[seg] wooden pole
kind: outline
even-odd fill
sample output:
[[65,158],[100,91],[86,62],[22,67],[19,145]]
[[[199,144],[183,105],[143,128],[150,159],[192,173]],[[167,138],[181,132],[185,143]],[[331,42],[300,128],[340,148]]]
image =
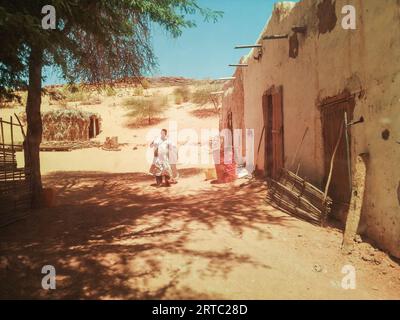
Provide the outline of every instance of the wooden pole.
[[344,115],[345,130],[346,146],[347,167],[348,171],[349,183],[349,189],[351,194],[352,186],[351,165],[350,148],[350,143],[349,139],[348,130],[349,126],[348,125],[348,121],[347,112],[345,112]]
[[306,127],[306,128],[301,141],[296,150],[294,157],[290,166],[290,168],[293,168],[294,166],[299,152],[302,147],[305,137],[309,129],[309,127]]
[[307,31],[307,26],[293,26],[292,29],[293,32],[298,33],[305,34]]
[[219,110],[218,106],[219,102],[218,101],[218,97],[216,96],[211,95],[211,99],[213,103],[215,112],[218,112]]
[[233,77],[224,77],[216,79],[218,80],[225,81],[230,80],[234,80],[237,78]]
[[298,175],[300,168],[301,165],[299,161],[296,171],[296,175]]
[[[1,130],[2,141],[3,155],[3,160],[4,172],[6,169],[5,170],[6,165],[6,157],[5,148],[4,133],[3,122],[2,118],[0,118]],[[6,184],[6,174],[4,174],[4,181]]]
[[19,124],[13,123],[10,121],[8,121],[2,120],[4,124],[7,124],[15,126],[19,126]]
[[225,91],[218,91],[214,92],[210,92],[210,95],[220,95],[225,93]]
[[20,126],[22,135],[23,135],[23,136],[25,140],[26,136],[25,132],[23,128],[23,126],[19,118],[15,112],[14,114]]
[[264,135],[265,129],[265,124],[262,129],[262,130],[258,146],[257,155],[256,162],[257,162],[259,155],[259,153],[261,145],[262,139]]
[[95,132],[95,121],[93,117],[91,118],[92,124],[92,137],[95,138],[96,137]]
[[[13,120],[12,116],[10,116],[10,120],[11,126],[10,124],[11,140],[11,144],[12,152],[13,158],[15,154],[14,145],[14,141],[13,124]],[[12,164],[12,175],[13,185],[14,183],[15,178],[14,175],[14,164]]]
[[96,118],[94,118],[94,138],[96,138],[97,137],[97,133],[98,131]]
[[343,134],[343,130],[344,124],[342,124],[340,128],[340,131],[338,139],[333,153],[331,158],[330,167],[328,178],[325,189],[323,201],[325,202],[327,198],[329,188],[331,180],[333,170],[333,166],[337,150],[341,140]]
[[262,45],[260,44],[256,44],[254,45],[239,45],[235,46],[235,49],[240,49],[255,48],[262,48]]
[[275,35],[265,36],[264,35],[263,40],[270,40],[283,39],[287,39],[289,35],[287,34],[283,35]]

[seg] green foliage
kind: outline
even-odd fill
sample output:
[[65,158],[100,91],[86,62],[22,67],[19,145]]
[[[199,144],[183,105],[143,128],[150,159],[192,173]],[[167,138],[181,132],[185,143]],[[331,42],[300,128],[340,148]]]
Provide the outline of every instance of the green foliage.
[[0,108],[6,108],[25,107],[27,102],[27,92],[25,91],[20,91],[16,92],[13,92],[15,93],[7,98],[5,96],[1,97],[0,95]]
[[[0,38],[2,42],[0,49],[0,96],[10,97],[17,88],[26,88],[28,77],[28,65],[39,67],[50,65],[57,67],[60,73],[70,82],[104,83],[118,78],[131,77],[138,77],[154,68],[156,64],[150,41],[150,28],[154,22],[174,37],[179,36],[184,28],[195,27],[195,22],[186,17],[197,14],[202,15],[206,21],[216,21],[223,13],[198,6],[197,0],[170,0],[164,1],[142,0],[37,0],[33,1],[19,0],[0,0]],[[57,15],[57,23],[56,30],[44,30],[41,26],[41,10],[44,5],[54,5]],[[36,59],[32,59],[32,53],[36,53]]]
[[[41,140],[42,126],[40,120],[41,103],[40,99],[42,71],[44,66],[54,66],[68,82],[78,82],[104,84],[114,80],[130,77],[139,77],[154,69],[156,62],[150,42],[150,32],[153,25],[157,24],[173,36],[179,36],[184,28],[196,26],[194,22],[185,17],[198,13],[204,16],[206,20],[216,20],[221,13],[199,7],[195,0],[30,0],[0,0],[0,97],[9,98],[15,96],[15,90],[28,89],[27,112],[30,162],[32,191],[32,207],[40,207],[42,185],[40,173],[39,146]],[[42,15],[41,10],[44,5],[51,5],[55,7],[57,15],[57,25],[55,30],[44,30],[41,26]],[[73,97],[77,100],[82,98]]]
[[147,120],[148,124],[151,124],[151,120],[161,115],[166,108],[168,104],[168,100],[167,96],[163,95],[156,95],[149,97],[132,97],[124,99],[123,105],[129,109],[128,116],[135,118],[136,122],[141,123],[145,120]]

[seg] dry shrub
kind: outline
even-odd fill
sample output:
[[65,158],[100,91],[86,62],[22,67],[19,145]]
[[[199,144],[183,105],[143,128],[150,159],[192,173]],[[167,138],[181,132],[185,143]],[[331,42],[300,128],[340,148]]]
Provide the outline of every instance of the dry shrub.
[[18,105],[23,106],[25,107],[27,102],[27,95],[28,95],[27,91],[22,91],[24,92],[19,92],[18,94],[20,98],[18,102]]
[[160,119],[160,115],[161,115],[168,105],[168,100],[167,96],[163,95],[156,95],[148,97],[130,97],[125,99],[123,103],[124,106],[130,110],[127,114],[128,117],[133,118],[133,122],[130,123],[130,125],[141,125],[146,124],[150,125],[154,123],[156,119]]
[[85,100],[80,103],[82,105],[97,105],[102,103],[102,100],[98,97],[91,97],[87,100]]
[[146,79],[143,79],[141,82],[141,86],[142,84],[143,89],[149,89],[151,86],[150,82]]
[[1,98],[0,101],[0,108],[13,108],[22,106],[25,107],[27,102],[27,91],[18,91],[20,92],[15,92],[15,97],[11,98],[12,99]]
[[212,84],[205,84],[207,85],[202,85],[197,87],[192,94],[192,99],[191,97],[192,102],[193,102],[199,105],[203,105],[214,102],[212,101],[213,97],[211,93],[214,92],[222,90],[220,85]]
[[62,101],[65,101],[66,98],[62,92],[58,89],[50,89],[46,91],[49,98],[49,103],[50,105],[54,105],[58,104]]
[[136,96],[143,96],[144,92],[144,91],[143,87],[135,87],[134,92],[133,90],[133,95]]
[[89,92],[82,86],[80,85],[71,84],[67,85],[64,85],[61,91],[61,93],[65,96],[65,100],[68,102],[73,102],[88,101],[90,98],[90,92]]
[[60,102],[59,100],[59,105],[60,107],[66,109],[64,108],[68,108],[68,102],[65,100],[61,100]]
[[111,86],[107,86],[105,90],[105,92],[106,96],[111,97],[111,96],[115,96],[117,94],[116,90],[112,87]]
[[179,105],[183,103],[183,99],[181,95],[175,95],[175,104]]
[[190,100],[191,94],[190,88],[187,86],[181,86],[176,88],[175,88],[174,92],[175,98],[175,100],[177,104],[181,104],[183,102],[187,102]]

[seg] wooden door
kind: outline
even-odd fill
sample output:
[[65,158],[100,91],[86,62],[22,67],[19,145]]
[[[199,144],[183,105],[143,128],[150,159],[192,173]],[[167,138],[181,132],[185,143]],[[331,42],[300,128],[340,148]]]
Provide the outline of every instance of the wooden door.
[[277,179],[279,178],[280,171],[284,166],[284,141],[283,118],[282,87],[272,87],[263,97],[263,111],[265,134],[265,155],[264,168],[265,174],[268,178]]
[[230,131],[233,132],[233,125],[232,112],[230,112],[232,111],[228,112],[227,119],[227,126]]
[[329,173],[332,155],[339,138],[342,125],[343,130],[338,147],[333,166],[331,181],[328,194],[333,199],[334,205],[334,211],[339,212],[344,208],[348,207],[351,196],[351,190],[350,177],[351,173],[350,162],[351,155],[349,153],[351,149],[350,142],[351,144],[350,130],[347,130],[349,145],[347,148],[346,137],[346,131],[344,127],[345,111],[349,122],[353,119],[354,103],[354,97],[347,97],[339,96],[329,100],[321,106],[322,118],[322,133],[323,133],[325,173],[324,184],[325,186]]
[[95,138],[94,124],[94,120],[93,117],[90,117],[89,120],[90,121],[89,124],[89,129],[88,127],[89,133],[89,139]]

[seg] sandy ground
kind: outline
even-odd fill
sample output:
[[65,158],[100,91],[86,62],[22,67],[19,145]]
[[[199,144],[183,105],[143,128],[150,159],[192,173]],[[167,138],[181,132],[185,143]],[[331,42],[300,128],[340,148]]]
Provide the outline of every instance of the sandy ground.
[[[96,171],[116,173],[141,172],[147,172],[151,163],[151,150],[147,147],[154,138],[158,137],[162,128],[166,128],[172,136],[172,131],[177,131],[176,142],[181,145],[186,142],[186,146],[197,146],[199,159],[203,148],[207,147],[208,140],[202,143],[201,136],[202,130],[218,130],[218,120],[216,116],[210,116],[209,112],[212,107],[208,105],[201,109],[191,103],[184,103],[180,105],[174,105],[172,92],[176,87],[153,88],[146,90],[146,95],[157,94],[169,95],[170,106],[162,116],[163,120],[155,125],[141,128],[130,128],[129,109],[122,106],[123,100],[130,95],[130,91],[121,92],[115,97],[103,97],[100,105],[81,105],[72,102],[70,107],[98,113],[102,119],[101,134],[94,139],[103,143],[107,137],[118,136],[118,142],[122,144],[121,151],[117,152],[106,151],[99,148],[76,150],[69,152],[41,152],[40,158],[41,162],[41,171],[43,175],[57,171]],[[20,107],[16,109],[1,109],[1,117],[7,119],[15,113],[20,114],[25,109]],[[18,166],[24,166],[23,152],[18,152],[17,156]],[[199,145],[191,137],[187,129],[193,130],[197,134]],[[213,167],[211,156],[206,163],[198,165],[202,167]],[[15,141],[23,140],[22,134],[18,131],[14,133]],[[43,111],[51,110],[55,107],[44,103]],[[181,167],[191,167],[190,163],[181,163]],[[201,111],[206,111],[203,116]],[[196,116],[192,114],[197,111]],[[6,132],[6,142],[8,137]]]
[[[109,116],[102,136],[118,135],[127,145],[118,152],[91,149],[62,153],[41,153],[44,185],[56,189],[56,203],[54,207],[32,212],[28,218],[2,229],[0,233],[0,298],[147,299],[394,299],[400,299],[400,265],[384,253],[365,243],[359,243],[351,254],[341,254],[342,232],[332,226],[324,229],[299,220],[271,207],[265,202],[266,186],[260,181],[239,180],[232,184],[216,185],[204,180],[204,176],[199,166],[180,166],[180,182],[170,188],[156,188],[147,172],[145,137],[149,129],[130,129],[125,126],[123,112],[117,108]],[[172,119],[177,121],[179,128],[209,128],[218,126],[217,117],[198,118],[191,113],[193,105],[171,106],[166,115],[166,119],[156,127],[163,127]],[[41,268],[45,265],[54,265],[57,273],[57,289],[49,291],[41,289]],[[341,285],[343,277],[342,268],[347,265],[354,266],[356,274],[356,289],[344,290]],[[106,104],[100,112],[108,112]]]

